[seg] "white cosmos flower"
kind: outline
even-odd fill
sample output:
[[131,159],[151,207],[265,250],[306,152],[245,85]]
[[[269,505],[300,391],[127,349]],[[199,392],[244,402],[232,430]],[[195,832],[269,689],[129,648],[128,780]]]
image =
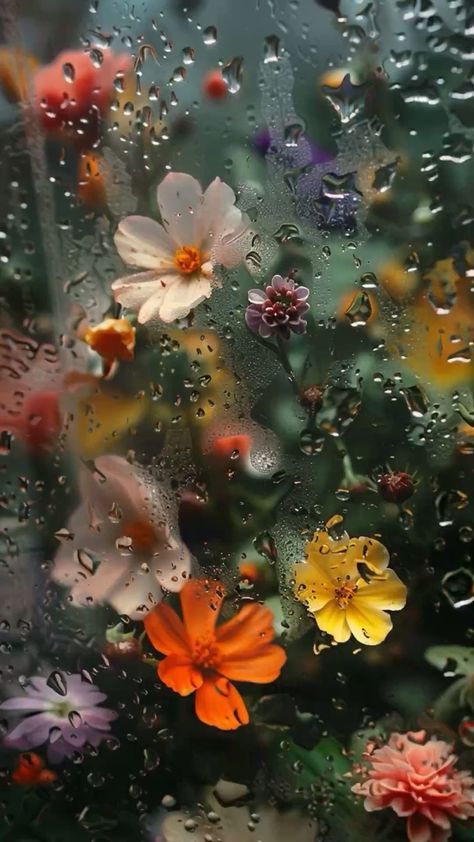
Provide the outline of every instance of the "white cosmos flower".
[[95,472],[82,465],[80,476],[81,503],[69,520],[63,542],[55,555],[52,576],[55,581],[69,588],[73,603],[80,606],[108,603],[120,614],[125,614],[135,619],[142,619],[162,598],[164,591],[179,592],[186,581],[191,569],[191,557],[184,543],[173,535],[165,515],[165,502],[158,486],[146,479],[144,472],[136,469],[123,458],[115,455],[105,455],[95,459]]
[[115,300],[128,309],[138,312],[138,321],[143,324],[156,317],[167,323],[186,316],[191,310],[212,294],[213,266],[221,264],[228,268],[236,266],[243,257],[249,224],[248,218],[235,205],[235,194],[227,184],[216,178],[203,193],[199,182],[190,175],[182,173],[169,173],[160,184],[156,192],[163,225],[144,216],[129,216],[120,222],[115,237],[115,243],[122,260],[128,265],[146,270],[137,274],[118,279],[111,285]]

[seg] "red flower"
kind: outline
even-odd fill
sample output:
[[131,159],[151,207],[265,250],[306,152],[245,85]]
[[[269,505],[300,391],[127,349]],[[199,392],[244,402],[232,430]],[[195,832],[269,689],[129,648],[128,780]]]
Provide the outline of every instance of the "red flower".
[[229,91],[228,86],[219,69],[214,69],[206,74],[203,79],[203,90],[209,99],[216,100],[220,100],[226,97]]
[[91,55],[79,50],[68,50],[59,54],[53,62],[37,71],[34,77],[34,88],[42,124],[45,130],[57,135],[59,139],[80,146],[89,146],[97,140],[100,119],[104,114],[113,95],[113,85],[116,77],[124,74],[131,69],[131,57],[125,53],[117,55],[108,49],[103,52],[101,64],[93,62]]
[[13,782],[19,785],[28,786],[46,785],[52,783],[57,777],[54,772],[46,768],[43,760],[38,754],[31,752],[20,754],[16,768],[13,772],[11,777]]
[[474,780],[468,772],[456,770],[457,757],[453,754],[451,744],[434,738],[426,740],[426,733],[422,731],[403,734],[393,733],[386,745],[371,752],[367,757],[370,763],[367,780],[352,787],[356,794],[365,796],[364,806],[367,811],[375,811],[390,807],[399,816],[407,818],[407,836],[410,842],[445,842],[451,835],[450,818],[465,819],[474,816]]

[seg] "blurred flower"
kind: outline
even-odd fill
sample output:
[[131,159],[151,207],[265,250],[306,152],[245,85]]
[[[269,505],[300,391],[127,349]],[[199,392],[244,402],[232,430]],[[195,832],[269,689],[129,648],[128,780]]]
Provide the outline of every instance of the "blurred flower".
[[289,339],[292,332],[300,335],[305,332],[307,323],[302,317],[309,309],[308,299],[310,291],[305,287],[296,285],[293,279],[275,275],[265,290],[255,289],[248,291],[248,299],[249,303],[245,315],[246,323],[250,330],[265,338],[276,336]]
[[25,102],[27,99],[32,77],[39,67],[39,63],[32,55],[18,47],[2,47],[0,50],[0,88],[10,102]]
[[402,471],[391,471],[384,474],[378,478],[377,485],[378,490],[381,497],[388,502],[399,504],[403,503],[413,495],[415,487],[414,481],[412,477],[409,473]]
[[247,604],[230,620],[215,628],[225,594],[224,586],[219,582],[204,580],[189,580],[182,589],[180,595],[183,620],[166,604],[159,605],[145,617],[145,629],[154,647],[166,656],[157,666],[158,677],[171,689],[184,697],[196,691],[195,708],[197,717],[206,724],[227,731],[249,723],[249,715],[243,700],[231,680],[263,684],[277,679],[287,656],[281,646],[272,644],[274,637],[272,612],[258,603]]
[[456,770],[457,757],[452,752],[453,746],[447,742],[433,738],[426,740],[426,731],[404,733],[393,733],[385,746],[376,749],[367,755],[369,766],[366,780],[353,786],[352,791],[365,797],[364,806],[368,812],[391,808],[398,816],[407,817],[407,836],[410,842],[444,842],[451,837],[451,818],[464,819],[474,816],[474,778],[466,771]]
[[415,269],[409,270],[401,263],[394,260],[384,262],[377,267],[376,276],[379,281],[390,297],[397,301],[403,301],[413,295],[419,283],[419,272]]
[[216,100],[220,100],[226,97],[229,92],[228,85],[223,77],[220,69],[213,69],[204,76],[202,86],[204,92],[209,99]]
[[[396,352],[402,355],[406,363],[424,383],[444,389],[472,381],[474,366],[471,355],[471,346],[474,335],[474,311],[470,276],[459,275],[454,258],[439,261],[423,278],[425,284],[407,308],[411,331],[405,331],[398,337]],[[469,256],[467,265],[474,264],[473,258]]]
[[405,605],[407,590],[396,574],[388,568],[389,554],[385,547],[375,539],[364,537],[350,539],[346,532],[339,538],[332,538],[328,532],[323,530],[315,532],[311,542],[306,545],[306,561],[295,566],[295,595],[307,608],[309,613],[313,614],[318,627],[323,631],[331,634],[337,643],[346,642],[352,634],[361,644],[377,645],[386,638],[392,627],[392,623],[387,611],[401,610]]
[[78,605],[91,605],[95,603],[109,603],[120,613],[139,619],[163,597],[163,590],[180,591],[190,570],[190,556],[182,542],[173,537],[162,509],[164,501],[160,500],[160,489],[122,457],[110,455],[96,458],[94,473],[83,467],[80,474],[80,487],[82,502],[69,520],[67,529],[70,534],[56,553],[52,575],[55,581],[70,588],[72,601]]
[[11,330],[0,330],[0,428],[20,438],[33,452],[49,448],[61,430],[62,421],[59,406],[59,394],[63,378],[63,374],[56,348],[49,344],[40,344],[31,338]]
[[246,434],[237,434],[226,436],[218,436],[211,441],[210,448],[210,455],[225,462],[232,460],[245,459],[249,457],[251,450],[252,440],[250,436]]
[[167,323],[185,316],[212,293],[211,281],[215,280],[213,273],[216,264],[232,267],[239,263],[243,254],[243,237],[248,227],[247,217],[235,207],[235,195],[230,187],[216,177],[203,194],[200,185],[192,176],[181,173],[169,173],[158,186],[157,197],[163,225],[147,217],[129,216],[121,222],[115,235],[115,244],[122,259],[128,265],[142,268],[146,271],[116,280],[112,286],[115,301],[138,313],[138,321],[143,324],[156,317]]
[[128,54],[115,54],[111,50],[95,51],[88,54],[80,50],[67,50],[60,53],[53,62],[37,71],[34,77],[34,89],[41,121],[45,130],[55,135],[63,142],[69,142],[79,146],[90,146],[97,140],[101,118],[105,113],[114,92],[114,80],[131,70],[132,60]]
[[28,786],[47,785],[53,782],[57,777],[56,773],[49,769],[45,768],[45,764],[41,757],[35,753],[29,752],[20,755],[18,759],[17,765],[11,776],[12,781],[17,784],[23,786]]
[[96,326],[83,325],[79,327],[83,340],[90,348],[101,356],[105,363],[104,375],[107,376],[115,360],[132,361],[134,356],[136,330],[127,319],[123,318],[118,319],[108,318]]
[[81,203],[90,208],[100,211],[106,207],[107,203],[107,198],[106,181],[104,176],[107,168],[107,164],[99,154],[91,152],[82,152],[79,158],[78,165],[78,175],[77,196]]
[[5,738],[4,742],[7,746],[25,751],[48,741],[48,758],[51,763],[59,762],[88,744],[98,746],[101,741],[108,736],[111,721],[117,718],[117,712],[98,706],[106,699],[106,695],[98,690],[96,686],[85,681],[82,676],[74,674],[62,677],[62,683],[56,688],[47,683],[45,678],[37,676],[31,678],[25,688],[25,695],[8,699],[0,705],[0,710],[16,712],[23,719]]

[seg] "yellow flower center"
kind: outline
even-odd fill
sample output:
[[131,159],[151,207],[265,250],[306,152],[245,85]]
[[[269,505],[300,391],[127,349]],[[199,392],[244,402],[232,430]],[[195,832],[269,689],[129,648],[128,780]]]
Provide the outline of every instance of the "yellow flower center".
[[349,604],[353,598],[358,589],[357,585],[344,584],[334,590],[334,598],[338,604],[340,608],[345,609]]
[[156,536],[154,526],[150,521],[144,520],[142,521],[138,520],[125,523],[123,529],[123,535],[131,540],[133,549],[137,551],[150,551],[156,540]]
[[175,251],[174,261],[177,269],[184,274],[190,274],[200,269],[202,262],[202,256],[199,249],[192,245],[185,245]]

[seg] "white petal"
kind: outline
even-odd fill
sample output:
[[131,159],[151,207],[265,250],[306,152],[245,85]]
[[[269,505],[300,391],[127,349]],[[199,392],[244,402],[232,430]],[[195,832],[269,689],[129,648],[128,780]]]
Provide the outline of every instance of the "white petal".
[[163,588],[173,592],[179,592],[185,583],[191,571],[191,557],[187,548],[184,544],[170,537],[168,541],[168,546],[160,551],[150,562],[150,567]]
[[201,237],[202,241],[210,248],[217,238],[222,236],[228,230],[232,230],[241,223],[241,213],[235,206],[235,195],[232,189],[219,178],[215,178],[205,191],[199,220]]
[[163,591],[156,577],[150,572],[145,572],[137,566],[128,571],[117,584],[113,591],[108,595],[108,601],[120,615],[126,615],[134,619],[141,619],[163,598]]
[[168,276],[153,293],[142,305],[138,313],[138,321],[140,324],[144,324],[154,318],[159,317],[159,311],[165,297],[167,285],[174,282],[173,281],[176,276]]
[[203,199],[201,187],[198,181],[188,174],[180,173],[169,173],[160,184],[157,191],[158,204],[164,226],[176,245],[182,246],[191,245],[200,246],[199,229],[199,214]]
[[160,308],[159,317],[163,322],[168,323],[176,319],[185,317],[191,310],[211,295],[211,285],[209,279],[203,276],[180,276],[172,284],[167,285],[166,294],[163,303]]
[[[153,271],[139,273],[118,279],[112,284],[112,291],[115,301],[130,310],[138,312],[146,301],[163,287],[164,280]],[[162,278],[166,278],[165,274]]]
[[114,237],[116,247],[123,261],[129,265],[147,269],[161,269],[172,266],[175,248],[164,228],[157,222],[147,217],[135,215],[127,217],[120,222]]

